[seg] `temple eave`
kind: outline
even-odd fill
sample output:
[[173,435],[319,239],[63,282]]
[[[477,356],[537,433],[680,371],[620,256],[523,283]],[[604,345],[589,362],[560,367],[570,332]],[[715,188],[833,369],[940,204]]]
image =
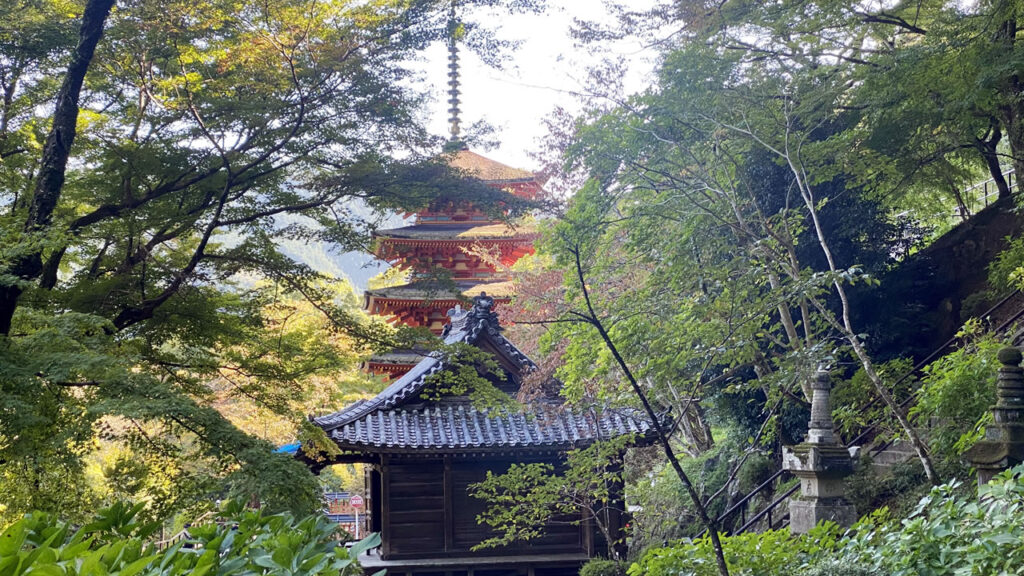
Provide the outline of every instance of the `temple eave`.
[[510,236],[476,237],[469,236],[465,237],[421,238],[413,238],[398,236],[377,235],[375,238],[378,244],[389,245],[397,245],[417,247],[452,246],[471,246],[475,244],[495,245],[500,244],[514,244],[531,243],[540,237],[540,233],[529,233]]

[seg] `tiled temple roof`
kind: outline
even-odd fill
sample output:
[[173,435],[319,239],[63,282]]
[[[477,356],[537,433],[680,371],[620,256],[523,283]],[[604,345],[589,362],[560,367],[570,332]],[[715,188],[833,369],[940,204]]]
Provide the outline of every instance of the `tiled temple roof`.
[[[538,448],[567,449],[601,439],[629,433],[648,435],[652,432],[652,424],[634,411],[605,411],[600,414],[573,411],[553,399],[538,402],[527,411],[485,411],[455,398],[442,399],[440,403],[425,405],[421,395],[428,384],[427,377],[446,368],[443,356],[433,353],[420,361],[408,372],[372,399],[360,401],[338,412],[313,419],[343,451],[380,452],[426,449],[437,451],[485,450],[515,448]],[[534,368],[535,364],[501,334],[501,328],[492,309],[493,299],[482,293],[474,299],[473,309],[466,311],[457,309],[450,312],[452,319],[443,336],[445,344],[464,343],[479,346],[486,341],[504,361],[523,373]]]
[[407,449],[431,449],[435,450],[477,448],[563,448],[587,444],[598,438],[610,438],[631,433],[645,436],[651,427],[633,414],[608,412],[599,417],[559,409],[543,415],[520,412],[487,412],[460,405],[436,405],[419,409],[376,410],[364,417],[356,419],[331,431],[330,436],[342,449],[357,449],[361,447],[398,450]]

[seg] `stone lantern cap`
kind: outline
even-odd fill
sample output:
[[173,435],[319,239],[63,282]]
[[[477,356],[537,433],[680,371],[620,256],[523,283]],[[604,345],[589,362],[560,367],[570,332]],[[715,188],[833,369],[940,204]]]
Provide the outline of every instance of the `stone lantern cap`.
[[783,449],[783,468],[790,471],[799,476],[803,473],[812,473],[817,476],[824,477],[828,476],[845,477],[853,472],[853,461],[848,450],[841,446],[823,446],[805,443]]

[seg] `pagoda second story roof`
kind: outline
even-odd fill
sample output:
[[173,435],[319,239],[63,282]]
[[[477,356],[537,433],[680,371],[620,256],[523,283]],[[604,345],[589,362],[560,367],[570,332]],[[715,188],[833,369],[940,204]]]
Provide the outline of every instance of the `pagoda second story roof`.
[[[517,448],[566,450],[596,441],[626,434],[651,435],[653,427],[647,419],[633,410],[575,411],[566,406],[557,398],[545,397],[522,409],[478,409],[466,398],[452,397],[436,402],[425,402],[422,396],[430,384],[431,376],[448,368],[443,355],[435,352],[419,361],[409,372],[391,384],[374,398],[360,401],[338,412],[313,419],[313,423],[325,431],[344,453],[416,452],[425,450],[439,452],[490,451]],[[535,368],[535,364],[502,334],[491,296],[481,293],[470,310],[455,309],[449,313],[452,319],[443,336],[445,344],[465,343],[489,351],[498,362],[517,377]]]
[[462,240],[471,241],[493,239],[511,239],[518,238],[531,239],[535,237],[537,233],[536,225],[530,224],[525,224],[514,227],[503,223],[456,223],[452,224],[432,223],[420,223],[399,228],[378,230],[374,233],[375,237],[399,240]]

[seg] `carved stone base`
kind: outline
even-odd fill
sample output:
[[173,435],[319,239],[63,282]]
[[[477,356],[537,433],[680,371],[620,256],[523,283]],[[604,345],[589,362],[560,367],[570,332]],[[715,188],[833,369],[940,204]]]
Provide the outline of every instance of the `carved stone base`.
[[808,532],[821,521],[832,521],[843,527],[851,526],[857,519],[855,508],[844,499],[835,498],[805,499],[793,498],[789,501],[790,521],[790,532],[796,534],[803,534]]

